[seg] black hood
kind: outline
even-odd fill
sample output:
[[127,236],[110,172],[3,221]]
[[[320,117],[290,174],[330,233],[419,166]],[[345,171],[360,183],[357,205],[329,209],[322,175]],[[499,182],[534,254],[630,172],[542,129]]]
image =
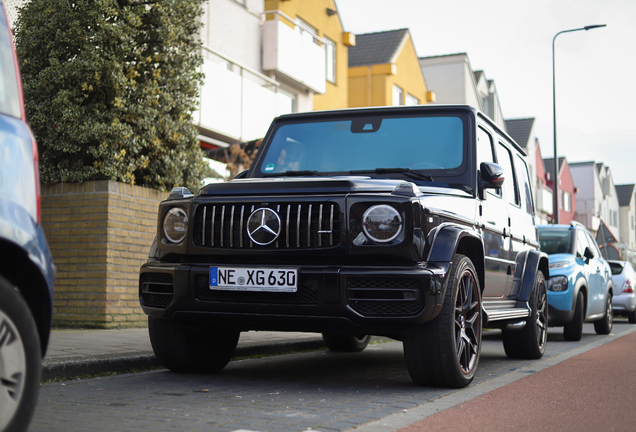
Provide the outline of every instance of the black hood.
[[[271,195],[298,194],[338,194],[361,193],[392,193],[400,183],[411,182],[407,179],[374,178],[366,176],[335,176],[333,177],[283,177],[238,179],[225,183],[211,183],[200,190],[200,196],[238,196],[266,194]],[[450,187],[446,183],[428,182],[426,186],[417,186],[421,193],[467,196],[471,193]]]
[[336,177],[313,177],[307,178],[285,177],[238,179],[225,183],[212,183],[201,189],[200,196],[250,195],[266,193],[269,194],[293,194],[297,193],[336,194],[362,192],[392,192],[397,185],[405,181],[400,179],[378,179],[365,176],[340,176]]

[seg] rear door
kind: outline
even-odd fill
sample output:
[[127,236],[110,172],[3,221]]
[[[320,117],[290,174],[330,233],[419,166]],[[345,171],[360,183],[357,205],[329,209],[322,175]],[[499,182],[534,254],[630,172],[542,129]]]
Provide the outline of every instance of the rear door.
[[[484,241],[485,270],[485,286],[483,295],[485,299],[504,299],[509,292],[512,281],[512,270],[509,257],[510,253],[509,228],[507,206],[503,190],[488,189],[484,194],[485,198],[479,204],[482,234]],[[484,126],[479,126],[477,136],[477,166],[482,162],[497,162],[492,131]],[[509,172],[506,171],[504,185],[510,181]]]
[[[603,313],[604,304],[605,286],[603,275],[603,263],[599,260],[600,254],[593,239],[583,229],[577,229],[577,236],[578,250],[584,251],[587,246],[595,256],[587,260],[583,257],[577,260],[583,267],[588,282],[587,287],[588,296],[587,307],[587,316]],[[577,256],[583,252],[579,252]]]
[[607,288],[611,280],[611,269],[607,261],[603,258],[596,242],[589,232],[585,232],[586,235],[591,248],[595,256],[590,262],[591,266],[590,271],[594,273],[593,279],[595,279],[596,283],[595,287],[596,293],[595,298],[596,302],[593,306],[593,313],[604,313],[605,309],[605,304],[608,288]]

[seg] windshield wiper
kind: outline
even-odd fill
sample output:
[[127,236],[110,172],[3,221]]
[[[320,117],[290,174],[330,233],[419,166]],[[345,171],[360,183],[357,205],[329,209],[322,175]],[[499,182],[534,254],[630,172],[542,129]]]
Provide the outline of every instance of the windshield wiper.
[[413,179],[422,180],[433,182],[434,180],[432,176],[430,175],[415,171],[413,171],[409,168],[377,168],[373,170],[353,170],[349,172],[351,175],[364,174],[378,174],[399,173],[404,174],[409,177]]
[[322,176],[316,171],[303,170],[299,171],[287,171],[283,172],[275,173],[264,174],[263,177],[277,177],[286,176],[290,177],[297,176]]

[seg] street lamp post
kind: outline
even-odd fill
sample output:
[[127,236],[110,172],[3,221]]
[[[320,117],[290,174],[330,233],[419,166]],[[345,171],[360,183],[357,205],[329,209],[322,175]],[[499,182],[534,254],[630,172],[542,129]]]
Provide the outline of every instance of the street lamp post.
[[554,154],[553,185],[554,183],[553,192],[553,201],[554,223],[559,224],[559,184],[558,173],[559,167],[557,151],[557,139],[556,116],[556,100],[555,65],[555,41],[558,35],[569,32],[581,31],[585,30],[586,31],[596,28],[605,27],[605,23],[600,25],[589,25],[582,28],[571,29],[558,32],[554,37],[552,43],[553,89],[553,150]]

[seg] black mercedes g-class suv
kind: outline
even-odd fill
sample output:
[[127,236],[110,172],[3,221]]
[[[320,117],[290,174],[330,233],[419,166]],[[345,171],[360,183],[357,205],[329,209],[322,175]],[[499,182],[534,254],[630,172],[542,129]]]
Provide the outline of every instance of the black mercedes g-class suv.
[[548,256],[538,251],[531,185],[522,149],[487,117],[469,106],[428,106],[356,109],[284,115],[274,120],[250,169],[228,183],[206,185],[196,195],[177,187],[159,207],[157,237],[147,263],[141,267],[139,291],[141,305],[149,317],[149,336],[158,359],[171,370],[186,372],[211,372],[221,370],[233,355],[240,332],[252,330],[322,332],[326,345],[334,351],[362,351],[371,335],[382,335],[403,341],[407,369],[416,384],[462,387],[471,383],[478,365],[483,327],[502,328],[505,351],[509,357],[540,358],[546,349]]

